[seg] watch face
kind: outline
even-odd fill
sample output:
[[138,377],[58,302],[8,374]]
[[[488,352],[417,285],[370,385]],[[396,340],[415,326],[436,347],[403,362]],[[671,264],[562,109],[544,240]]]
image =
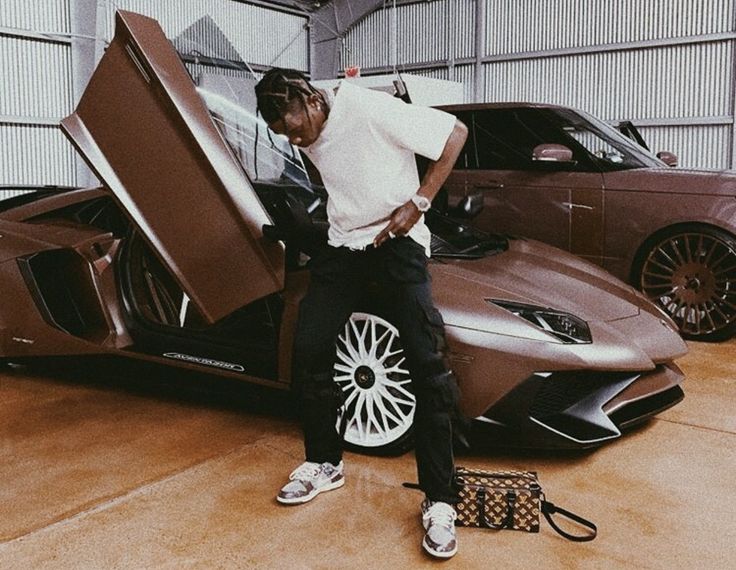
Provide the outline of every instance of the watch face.
[[431,206],[431,201],[427,198],[423,196],[419,195],[415,195],[412,200],[421,212],[425,212],[429,210]]

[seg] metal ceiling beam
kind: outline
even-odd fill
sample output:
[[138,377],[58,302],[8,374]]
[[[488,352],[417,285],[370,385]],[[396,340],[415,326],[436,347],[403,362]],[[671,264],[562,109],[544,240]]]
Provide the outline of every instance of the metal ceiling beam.
[[338,75],[341,49],[344,36],[348,29],[361,19],[384,5],[382,0],[334,0],[312,13],[310,20],[310,75],[312,79],[335,79]]

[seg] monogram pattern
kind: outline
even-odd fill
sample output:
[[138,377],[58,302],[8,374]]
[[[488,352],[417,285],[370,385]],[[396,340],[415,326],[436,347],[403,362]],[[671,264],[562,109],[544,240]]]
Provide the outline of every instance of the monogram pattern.
[[457,516],[456,525],[497,528],[507,528],[529,532],[539,532],[539,522],[541,489],[535,472],[519,471],[510,471],[488,472],[457,467],[456,472],[456,482],[459,488],[459,498],[456,508]]

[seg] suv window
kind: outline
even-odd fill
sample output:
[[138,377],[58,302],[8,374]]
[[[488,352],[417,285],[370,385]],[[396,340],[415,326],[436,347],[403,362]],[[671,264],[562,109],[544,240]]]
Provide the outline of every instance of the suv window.
[[536,170],[549,168],[549,166],[532,161],[533,150],[538,144],[552,143],[565,145],[572,150],[577,164],[563,167],[578,170],[598,170],[593,165],[584,147],[558,124],[556,118],[535,108],[504,108],[457,112],[456,116],[469,128],[469,134],[465,146],[456,163],[456,169],[477,170]]

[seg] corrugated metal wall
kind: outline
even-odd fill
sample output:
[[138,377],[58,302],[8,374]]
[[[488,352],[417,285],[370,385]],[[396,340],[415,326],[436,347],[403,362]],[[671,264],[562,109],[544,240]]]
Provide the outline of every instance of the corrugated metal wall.
[[[458,69],[466,82],[466,101],[473,101],[474,81],[480,81],[481,101],[527,101],[555,103],[578,107],[613,123],[627,119],[639,125],[652,150],[670,150],[679,156],[681,166],[720,168],[736,168],[734,134],[734,72],[736,45],[736,0],[549,0],[483,0],[486,17],[481,28],[483,53],[475,54],[475,2],[468,0],[438,0],[427,3],[398,5],[396,10],[401,40],[398,45],[399,67],[418,74],[459,80]],[[362,66],[364,75],[371,75],[371,67],[383,73],[391,64],[391,2],[384,9],[368,16],[347,33],[343,54],[345,61]],[[475,57],[482,62],[482,73],[475,79]]]
[[232,43],[244,61],[261,65],[291,67],[305,71],[309,69],[309,41],[306,17],[230,0],[103,0],[106,5],[106,39],[110,39],[114,32],[114,13],[116,9],[128,10],[150,16],[158,20],[168,37],[173,38],[201,17],[208,14]]
[[[78,157],[58,128],[58,121],[74,109],[72,39],[73,0],[0,0],[0,68],[3,79],[0,83],[0,185],[77,185]],[[263,65],[281,65],[308,71],[309,43],[307,17],[232,0],[97,0],[97,17],[103,19],[104,40],[109,40],[113,35],[114,9],[121,8],[146,14],[158,19],[169,37],[173,37],[206,14],[210,15],[246,61]],[[0,198],[15,195],[16,191],[0,190]],[[41,32],[53,35],[44,37]]]
[[652,151],[669,150],[678,155],[681,166],[713,168],[733,168],[732,142],[734,98],[734,0],[621,0],[614,2],[603,0],[559,0],[555,2],[536,2],[532,0],[485,0],[488,17],[488,31],[484,56],[486,76],[484,101],[510,100],[547,102],[576,106],[611,122],[627,119],[644,126],[640,128]]
[[[396,49],[399,63],[443,61],[473,56],[475,37],[475,0],[443,0],[399,5],[397,9],[396,24],[398,40]],[[392,66],[392,16],[391,2],[386,2],[387,9],[374,12],[356,24],[346,36],[342,56],[343,65],[357,65],[367,69],[378,67]]]
[[530,0],[485,0],[487,13],[487,55],[553,50],[561,48],[574,48],[681,37],[731,31],[733,23],[733,6],[730,0],[555,0],[548,1]]
[[0,25],[24,30],[47,31],[66,33],[71,33],[70,8],[70,0],[1,0],[0,5]]
[[[76,181],[74,150],[61,135],[55,123],[71,109],[72,100],[71,73],[71,43],[63,40],[44,40],[38,37],[24,37],[23,30],[30,30],[68,34],[71,28],[69,0],[44,0],[36,2],[21,0],[3,0],[0,4],[0,26],[5,29],[0,34],[0,64],[3,80],[0,84],[0,184],[31,185],[55,184],[74,185]],[[4,195],[18,192],[0,192]]]

